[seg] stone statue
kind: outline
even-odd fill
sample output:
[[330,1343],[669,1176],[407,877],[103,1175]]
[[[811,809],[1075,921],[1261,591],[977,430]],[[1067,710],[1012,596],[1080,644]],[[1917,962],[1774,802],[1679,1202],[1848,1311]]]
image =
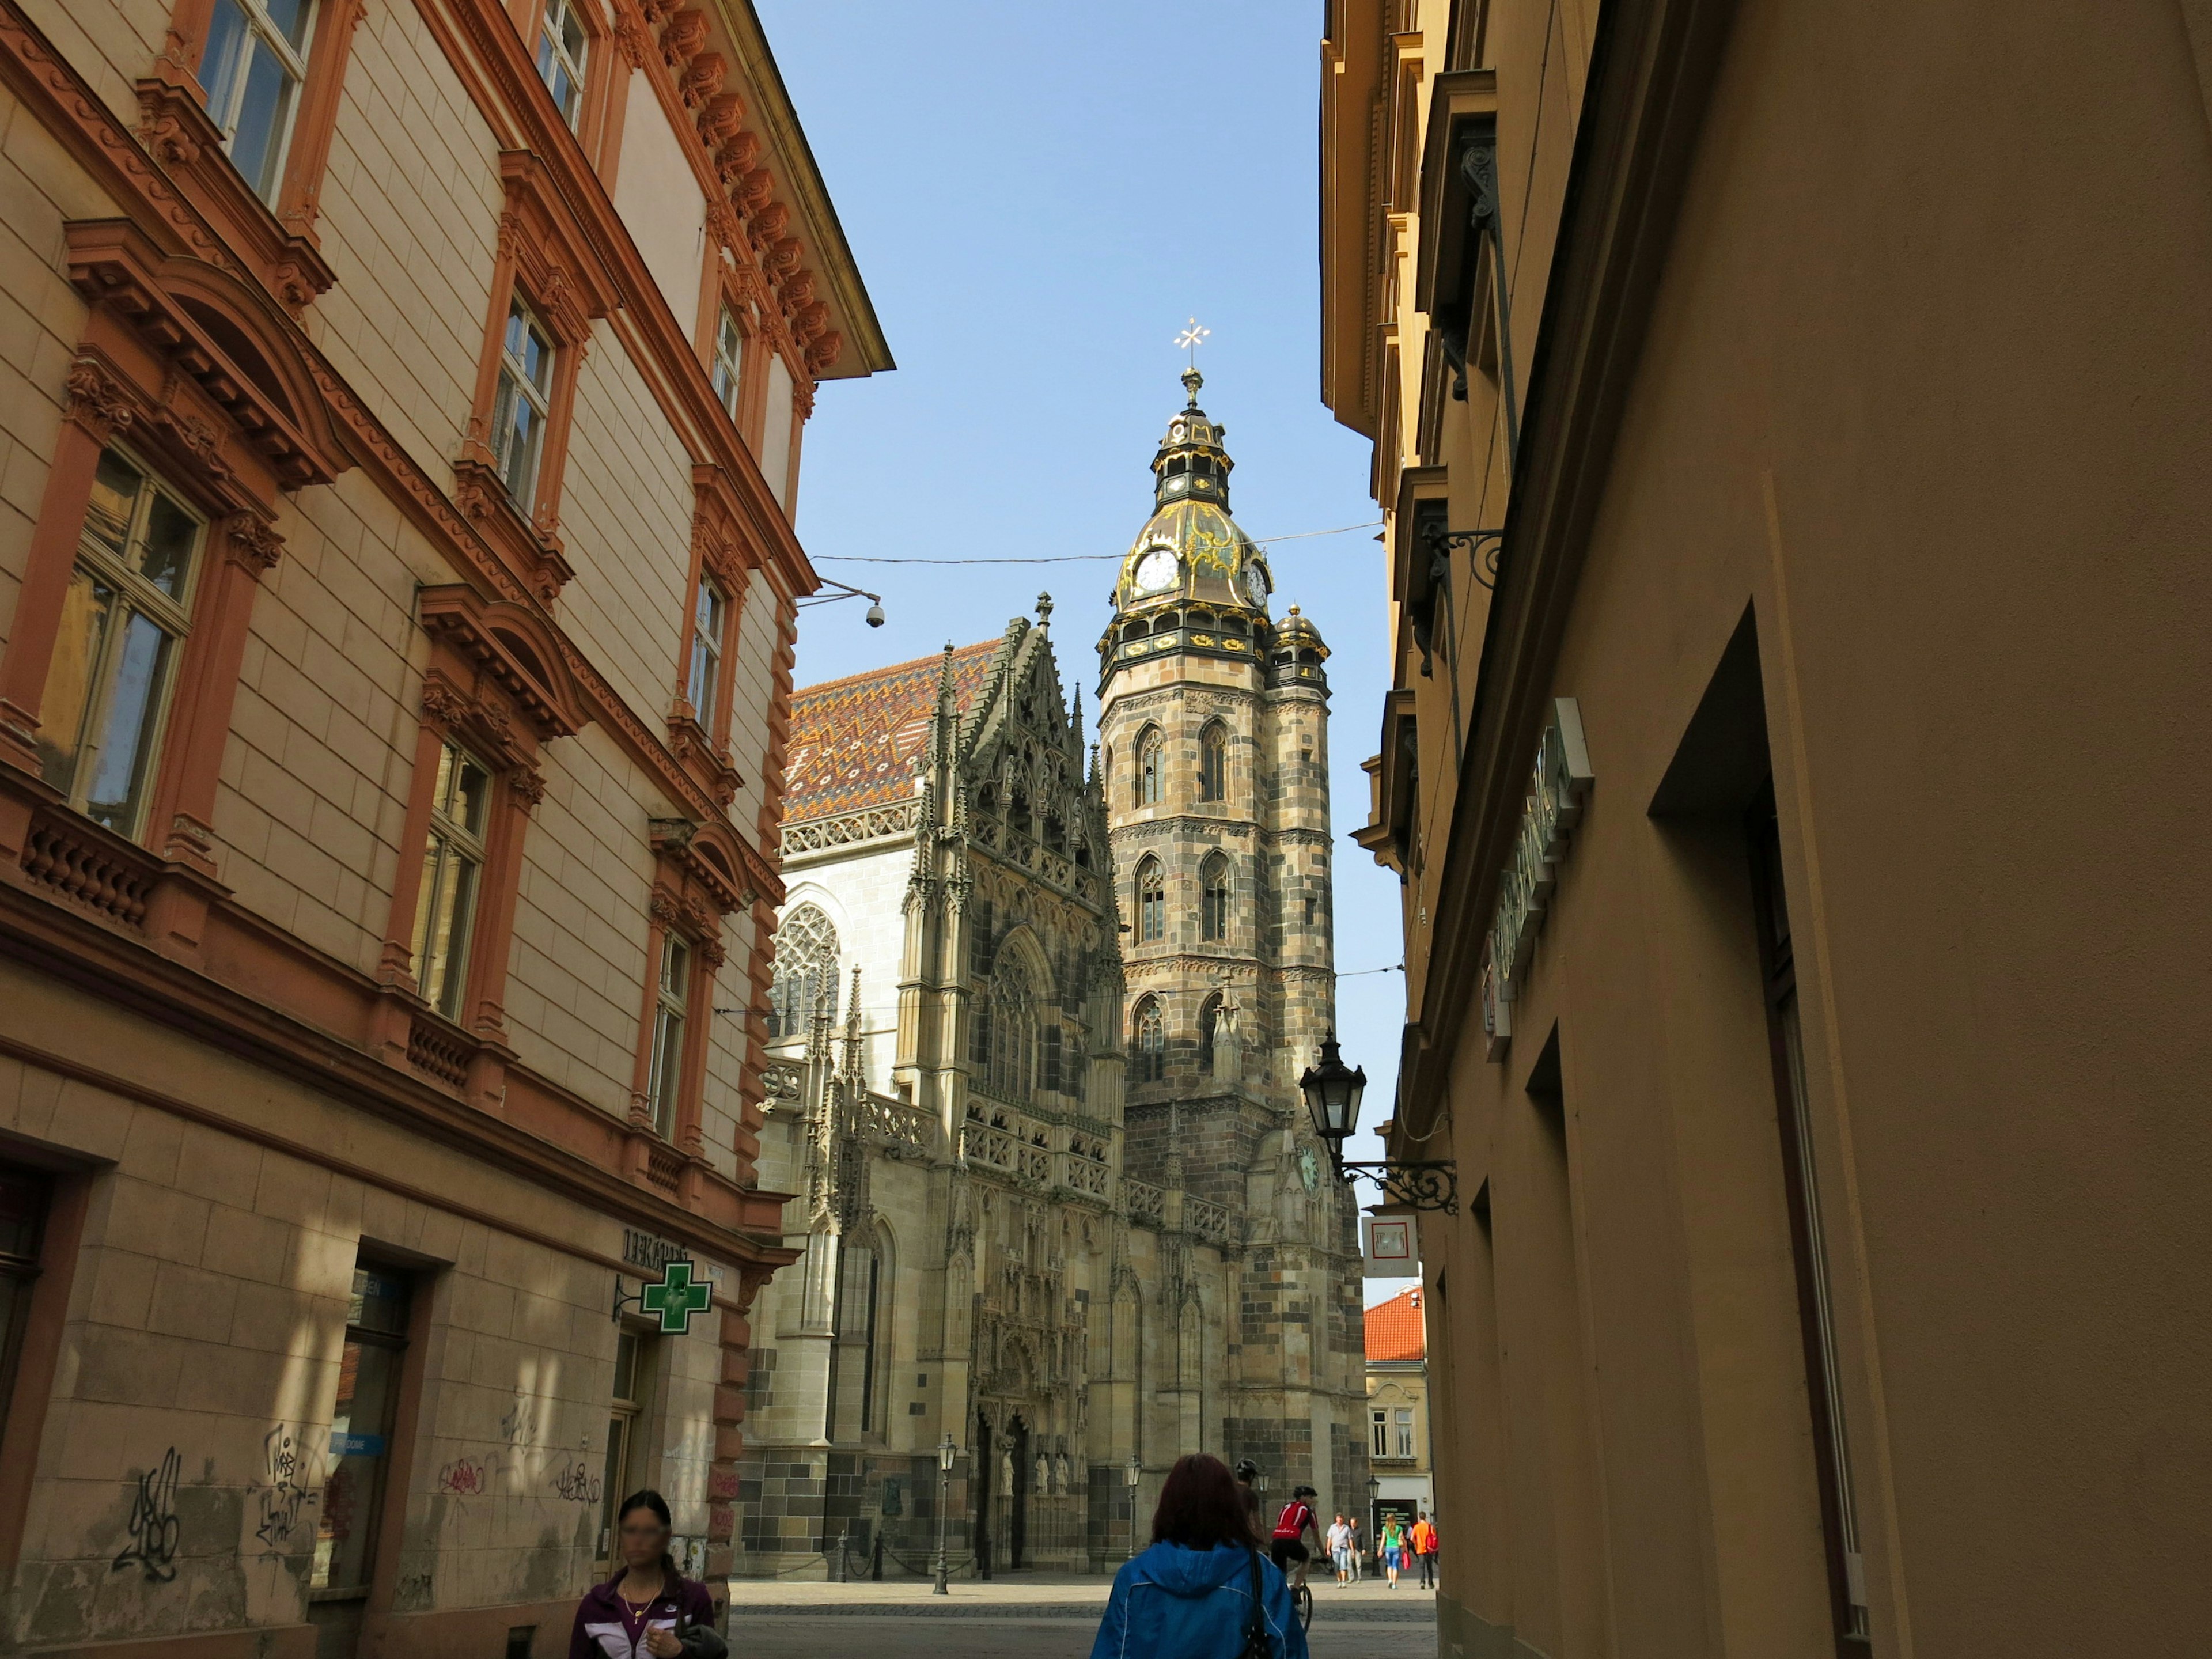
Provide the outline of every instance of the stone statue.
[[1010,1450],[1002,1450],[1000,1455],[999,1496],[1010,1498],[1013,1496],[1014,1482],[1014,1467]]

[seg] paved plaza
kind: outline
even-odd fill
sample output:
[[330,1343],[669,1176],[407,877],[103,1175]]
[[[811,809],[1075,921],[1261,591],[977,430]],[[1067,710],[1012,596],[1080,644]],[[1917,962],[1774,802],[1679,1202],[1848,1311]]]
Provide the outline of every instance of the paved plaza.
[[[754,1659],[872,1659],[882,1655],[961,1655],[966,1659],[1081,1659],[1089,1653],[1111,1582],[1101,1577],[1022,1573],[990,1581],[955,1580],[947,1596],[935,1597],[927,1578],[836,1583],[793,1580],[738,1582],[733,1587],[730,1626],[733,1649]],[[1350,1587],[1316,1583],[1316,1614],[1309,1641],[1316,1659],[1425,1659],[1435,1651],[1432,1595],[1403,1583],[1395,1590],[1374,1579]]]

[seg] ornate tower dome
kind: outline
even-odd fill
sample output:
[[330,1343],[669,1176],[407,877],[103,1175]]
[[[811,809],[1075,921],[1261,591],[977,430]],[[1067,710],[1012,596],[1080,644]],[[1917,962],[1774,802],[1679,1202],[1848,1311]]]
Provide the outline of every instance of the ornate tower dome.
[[1155,508],[1130,544],[1112,595],[1115,615],[1101,642],[1102,679],[1110,679],[1118,667],[1165,652],[1198,652],[1265,665],[1273,631],[1267,610],[1274,583],[1261,547],[1236,524],[1228,509],[1229,480],[1234,463],[1223,445],[1225,430],[1197,404],[1203,376],[1193,367],[1182,375],[1188,402],[1171,419],[1151,465],[1155,477]]

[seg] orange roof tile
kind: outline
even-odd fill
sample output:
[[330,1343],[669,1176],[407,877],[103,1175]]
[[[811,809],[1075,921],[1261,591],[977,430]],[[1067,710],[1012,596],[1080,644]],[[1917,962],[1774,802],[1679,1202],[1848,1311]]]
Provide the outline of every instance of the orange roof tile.
[[[942,653],[802,689],[793,695],[792,732],[787,758],[786,823],[806,821],[910,799],[915,788],[910,764],[927,740],[944,660]],[[951,655],[956,704],[964,715],[982,685],[1002,641],[995,639],[957,649]]]
[[1425,1345],[1422,1287],[1415,1286],[1365,1310],[1364,1330],[1366,1358],[1371,1361],[1420,1361],[1425,1358]]

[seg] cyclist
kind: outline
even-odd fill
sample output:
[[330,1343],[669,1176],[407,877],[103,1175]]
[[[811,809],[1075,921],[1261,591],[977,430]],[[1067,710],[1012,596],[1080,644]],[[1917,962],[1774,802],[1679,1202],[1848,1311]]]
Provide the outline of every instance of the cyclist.
[[1242,1503],[1255,1541],[1261,1537],[1261,1499],[1255,1486],[1259,1472],[1257,1464],[1249,1457],[1237,1462],[1233,1471]]
[[1311,1556],[1304,1537],[1310,1533],[1316,1547],[1322,1542],[1315,1511],[1307,1500],[1318,1495],[1315,1488],[1304,1485],[1295,1487],[1291,1500],[1284,1507],[1276,1522],[1270,1544],[1270,1554],[1275,1564],[1294,1587],[1304,1587],[1305,1576],[1304,1565]]

